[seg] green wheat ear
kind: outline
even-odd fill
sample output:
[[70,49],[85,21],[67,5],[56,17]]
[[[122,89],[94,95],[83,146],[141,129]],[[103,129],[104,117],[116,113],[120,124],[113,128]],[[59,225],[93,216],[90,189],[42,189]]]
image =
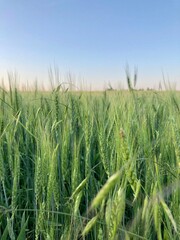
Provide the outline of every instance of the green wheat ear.
[[98,220],[99,215],[98,217],[98,215],[94,217],[87,223],[87,224],[84,229],[82,233],[82,236],[85,237],[90,231],[97,222]]
[[125,209],[125,193],[124,189],[120,187],[118,191],[115,194],[114,199],[109,199],[107,203],[106,210],[106,215],[105,213],[107,227],[107,231],[108,239],[112,239],[113,240],[117,235],[118,229],[122,221],[124,215]]
[[119,181],[121,173],[119,170],[118,172],[114,174],[111,176],[100,190],[96,196],[93,200],[90,208],[93,209],[93,208],[97,208],[107,196],[110,192],[111,190]]

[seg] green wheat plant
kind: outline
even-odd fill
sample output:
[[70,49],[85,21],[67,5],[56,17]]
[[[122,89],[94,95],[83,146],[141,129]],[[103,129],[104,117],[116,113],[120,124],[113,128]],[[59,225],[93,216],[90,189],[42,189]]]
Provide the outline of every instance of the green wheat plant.
[[9,89],[0,88],[0,239],[20,240],[25,239],[32,239],[41,240],[45,239],[60,240],[98,240],[105,239],[109,240],[128,239],[136,240],[143,239],[154,240],[170,239],[175,240],[180,239],[180,123],[180,92],[167,91],[135,91],[128,74],[128,82],[129,90],[94,92],[65,91],[60,84],[51,91],[47,92],[40,91],[36,86],[35,91],[23,92],[11,83]]

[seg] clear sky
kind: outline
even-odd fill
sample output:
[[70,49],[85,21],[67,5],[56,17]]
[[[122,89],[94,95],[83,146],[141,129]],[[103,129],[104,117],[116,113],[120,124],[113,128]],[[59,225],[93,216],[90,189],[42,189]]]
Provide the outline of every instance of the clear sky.
[[138,76],[137,87],[151,87],[158,86],[158,82],[163,80],[162,73],[164,73],[165,79],[176,83],[180,89],[180,0],[71,0],[33,0],[29,1],[21,0],[0,0],[0,77],[5,76],[8,71],[17,71],[20,77],[21,81],[27,81],[32,82],[37,78],[40,82],[48,80],[48,69],[52,66],[58,66],[62,82],[69,71],[77,81],[83,81],[94,88],[100,88],[110,81],[115,88],[119,84],[126,86],[125,70],[127,63],[133,75],[134,66],[138,68]]

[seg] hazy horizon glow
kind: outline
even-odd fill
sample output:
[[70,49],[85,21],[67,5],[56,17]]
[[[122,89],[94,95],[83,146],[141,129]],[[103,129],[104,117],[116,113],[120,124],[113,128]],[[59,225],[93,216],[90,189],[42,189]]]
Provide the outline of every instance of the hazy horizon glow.
[[105,0],[93,0],[89,1],[81,0],[38,1],[32,0],[30,2],[7,0],[1,1],[0,16],[0,78],[7,79],[7,71],[17,72],[22,83],[30,82],[32,85],[36,78],[41,83],[48,84],[48,69],[52,66],[57,66],[63,81],[70,72],[79,86],[82,82],[94,89],[101,89],[110,82],[115,89],[119,85],[126,87],[126,83],[125,68],[128,63],[132,76],[134,67],[138,67],[138,79],[137,88],[158,87],[159,81],[163,82],[163,72],[166,81],[170,81],[172,84],[176,83],[176,87],[180,90],[180,1],[176,0],[167,1],[159,0],[146,1],[140,0],[133,1]]

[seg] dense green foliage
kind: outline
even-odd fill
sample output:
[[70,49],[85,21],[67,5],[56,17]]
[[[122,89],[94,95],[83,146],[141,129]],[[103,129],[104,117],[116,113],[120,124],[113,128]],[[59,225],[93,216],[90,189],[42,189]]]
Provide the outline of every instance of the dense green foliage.
[[109,240],[120,239],[180,239],[180,190],[179,186],[180,168],[180,95],[176,92],[143,92],[127,91],[96,93],[79,93],[61,92],[57,89],[51,93],[43,93],[36,91],[29,93],[21,93],[15,88],[9,91],[1,90],[0,95],[0,233],[1,239],[59,239],[63,240],[84,239],[105,239]]

